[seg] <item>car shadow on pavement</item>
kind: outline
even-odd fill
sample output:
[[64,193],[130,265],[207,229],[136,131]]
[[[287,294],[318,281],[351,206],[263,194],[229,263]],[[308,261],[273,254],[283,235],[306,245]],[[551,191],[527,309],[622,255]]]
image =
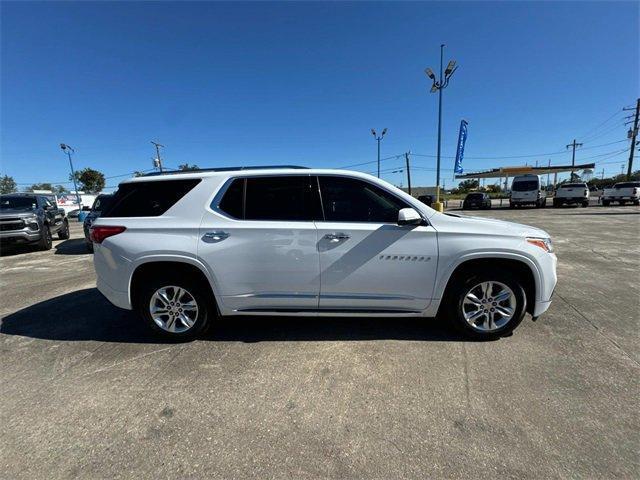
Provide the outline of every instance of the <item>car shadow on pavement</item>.
[[[434,319],[413,318],[297,317],[267,317],[237,316],[217,320],[214,326],[200,338],[205,341],[233,341],[250,343],[265,341],[363,341],[388,339],[418,341],[464,341],[465,338]],[[134,312],[119,309],[111,305],[94,287],[65,294],[27,307],[4,317],[0,325],[0,333],[42,339],[64,341],[93,341],[127,343],[171,343],[154,336]]]
[[55,255],[78,255],[85,254],[85,255],[90,253],[87,249],[86,244],[84,239],[69,239],[55,245]]

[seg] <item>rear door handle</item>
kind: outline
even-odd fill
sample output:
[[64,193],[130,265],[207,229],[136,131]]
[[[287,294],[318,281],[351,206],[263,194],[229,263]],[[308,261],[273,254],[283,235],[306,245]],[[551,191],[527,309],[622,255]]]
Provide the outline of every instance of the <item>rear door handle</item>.
[[230,234],[224,231],[215,231],[211,232],[206,232],[203,237],[204,242],[205,241],[212,242],[218,242],[223,240],[229,237]]
[[333,242],[337,242],[341,240],[349,239],[350,235],[343,233],[339,232],[341,233],[330,233],[325,235],[324,238],[329,240]]

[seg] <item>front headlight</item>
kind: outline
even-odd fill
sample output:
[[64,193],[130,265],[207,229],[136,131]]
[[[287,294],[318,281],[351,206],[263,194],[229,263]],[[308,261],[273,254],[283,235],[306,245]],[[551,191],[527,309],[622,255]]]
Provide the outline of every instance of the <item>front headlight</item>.
[[551,238],[526,237],[526,241],[529,243],[543,249],[544,250],[549,253],[553,253],[554,251],[552,242]]

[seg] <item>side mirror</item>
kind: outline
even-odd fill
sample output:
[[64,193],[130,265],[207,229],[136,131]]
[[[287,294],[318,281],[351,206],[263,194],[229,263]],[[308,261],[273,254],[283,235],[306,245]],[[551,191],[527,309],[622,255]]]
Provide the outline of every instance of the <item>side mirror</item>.
[[398,219],[397,223],[402,226],[405,225],[420,225],[423,219],[415,209],[411,208],[405,208],[399,210],[398,215]]

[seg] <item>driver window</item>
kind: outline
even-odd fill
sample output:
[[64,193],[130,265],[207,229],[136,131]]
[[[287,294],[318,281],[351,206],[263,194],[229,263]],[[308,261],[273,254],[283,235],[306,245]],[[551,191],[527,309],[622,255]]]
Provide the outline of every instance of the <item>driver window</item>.
[[340,222],[397,223],[398,211],[409,206],[403,201],[379,187],[362,180],[344,177],[318,176],[325,221]]

